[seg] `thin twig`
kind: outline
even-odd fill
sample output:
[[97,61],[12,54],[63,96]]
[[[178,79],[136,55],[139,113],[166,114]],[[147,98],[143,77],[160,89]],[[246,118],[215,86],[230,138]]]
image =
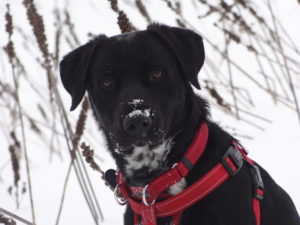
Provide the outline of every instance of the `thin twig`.
[[270,2],[270,0],[267,1],[269,7],[272,18],[273,24],[275,30],[276,40],[278,44],[280,50],[284,63],[287,75],[290,88],[291,91],[294,99],[294,104],[295,102],[296,110],[298,115],[299,123],[300,121],[300,111],[298,99],[296,95],[295,89],[294,86],[290,72],[288,68],[288,65],[287,60],[285,56],[284,51],[282,47],[282,45],[280,41],[279,36],[277,25],[275,20],[275,16],[273,12],[272,5]]
[[[25,161],[26,166],[27,180],[29,188],[29,192],[31,209],[33,223],[36,223],[35,216],[35,215],[32,186],[30,170],[28,155],[27,148],[25,130],[23,118],[22,108],[19,97],[19,92],[17,80],[15,72],[15,68],[12,62],[10,63],[13,77],[13,81],[15,88],[15,98],[17,105],[19,113],[20,114],[18,114],[21,126],[22,142],[23,147],[24,151]],[[9,35],[9,42],[8,47],[9,45],[13,46],[12,38],[13,32],[12,17],[10,14],[9,9],[9,5],[7,5],[7,9],[6,18],[7,22],[6,26],[6,30]],[[11,51],[13,51],[14,47],[11,47]]]
[[[225,50],[224,52],[226,56],[227,65],[229,77],[229,82],[231,89],[231,93],[233,98],[234,106],[237,120],[238,118],[239,120],[239,109],[237,101],[237,97],[236,96],[234,87],[233,83],[232,72],[231,65],[228,59],[229,57],[228,49],[229,47],[229,38],[227,38],[225,33],[224,32],[225,44]],[[223,21],[223,25],[225,28],[225,25]]]
[[0,207],[0,212],[2,212],[7,215],[25,224],[30,225],[35,225],[35,223],[30,222],[27,220],[19,216],[17,216],[17,215],[10,212]]

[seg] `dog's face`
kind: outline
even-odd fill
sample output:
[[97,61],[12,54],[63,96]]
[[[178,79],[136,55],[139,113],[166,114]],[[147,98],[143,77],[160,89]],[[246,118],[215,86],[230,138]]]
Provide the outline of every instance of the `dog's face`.
[[169,133],[175,110],[182,111],[183,102],[185,94],[184,81],[180,75],[175,57],[166,48],[162,48],[161,44],[145,33],[135,33],[115,37],[108,39],[100,51],[95,54],[94,61],[90,67],[90,76],[87,82],[88,92],[97,117],[103,130],[107,133],[115,151],[119,153],[130,153],[134,146],[145,146],[143,145],[155,146],[160,145]]
[[[197,75],[204,61],[204,51],[201,37],[192,31],[160,25],[150,25],[147,30],[129,33],[111,37],[101,36],[75,50],[66,56],[61,64],[61,76],[64,86],[72,97],[72,110],[79,104],[86,90],[88,91],[89,97],[96,119],[105,135],[110,149],[115,157],[134,155],[134,149],[138,152],[143,152],[135,157],[145,156],[145,151],[157,151],[164,146],[170,147],[170,138],[176,135],[183,125],[187,112],[186,96],[191,89],[190,83],[199,89]],[[152,158],[152,165],[154,160],[153,153],[147,156]],[[156,162],[157,166],[163,166]]]

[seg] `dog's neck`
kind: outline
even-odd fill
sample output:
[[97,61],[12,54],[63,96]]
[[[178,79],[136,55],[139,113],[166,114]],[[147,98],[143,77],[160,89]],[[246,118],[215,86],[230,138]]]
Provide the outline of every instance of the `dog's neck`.
[[[180,161],[190,144],[201,123],[207,116],[207,111],[205,107],[207,105],[203,100],[196,96],[186,96],[189,100],[184,111],[188,114],[182,115],[183,119],[183,122],[180,127],[174,127],[170,129],[174,131],[168,135],[166,140],[161,144],[152,149],[149,148],[149,146],[137,147],[134,149],[132,154],[119,159],[119,168],[128,180],[129,183],[136,186],[143,186],[172,167],[176,163]],[[202,111],[204,107],[206,111]]]
[[[201,98],[195,95],[189,96],[189,103],[186,110],[187,114],[184,116],[185,120],[181,127],[176,129],[181,131],[174,136],[169,135],[166,141],[152,150],[147,146],[135,148],[131,155],[124,157],[117,157],[116,160],[118,167],[128,180],[128,183],[135,186],[143,186],[172,167],[176,163],[181,160],[193,139],[195,134],[199,128],[200,124],[205,120],[209,126],[209,138],[207,147],[204,156],[208,161],[214,161],[212,155],[217,154],[220,149],[224,149],[223,147],[231,138],[228,134],[215,124],[209,121],[208,116],[208,107],[205,101]],[[218,140],[215,138],[219,135],[215,135],[216,132],[223,132],[226,140]],[[206,167],[207,162],[201,162],[204,160],[201,160],[199,168],[199,162],[196,166],[198,170]]]

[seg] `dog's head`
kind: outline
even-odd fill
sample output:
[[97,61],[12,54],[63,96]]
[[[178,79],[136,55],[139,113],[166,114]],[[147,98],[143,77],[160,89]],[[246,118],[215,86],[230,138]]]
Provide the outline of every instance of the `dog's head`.
[[201,36],[192,31],[163,25],[153,24],[145,30],[109,37],[102,35],[66,55],[60,65],[60,70],[62,82],[65,88],[70,94],[72,98],[71,110],[76,109],[87,89],[89,97],[96,119],[105,135],[109,146],[114,156],[130,154],[135,147],[148,146],[150,150],[162,145],[164,141],[175,135],[181,128],[187,115],[186,102],[187,95],[191,90],[191,84],[197,88],[201,88],[196,77],[204,62],[204,50]]

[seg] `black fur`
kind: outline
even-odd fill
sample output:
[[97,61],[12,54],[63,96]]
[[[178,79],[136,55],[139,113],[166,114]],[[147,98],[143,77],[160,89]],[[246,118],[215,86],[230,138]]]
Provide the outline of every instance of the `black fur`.
[[[125,173],[126,162],[123,158],[133,153],[133,146],[148,145],[153,149],[167,139],[173,137],[174,145],[164,162],[160,162],[160,166],[152,171],[146,167],[136,171],[131,176],[127,175],[128,182],[135,185],[143,185],[155,178],[180,160],[190,143],[201,122],[206,121],[209,126],[209,138],[205,153],[187,177],[187,186],[192,184],[219,162],[234,138],[209,119],[209,110],[206,101],[194,94],[191,85],[199,89],[197,75],[204,62],[204,49],[201,36],[189,30],[153,24],[145,30],[116,36],[109,38],[103,35],[82,46],[65,56],[60,65],[61,78],[64,86],[72,98],[72,110],[77,107],[87,89],[93,111],[96,119],[107,140],[109,150],[116,161],[118,168]],[[255,219],[252,209],[252,187],[250,174],[248,166],[244,166],[235,177],[229,179],[212,193],[196,204],[184,211],[180,224],[187,225],[255,225]],[[272,179],[265,170],[261,169],[262,175],[265,186],[265,195],[261,205],[262,225],[300,225],[299,216],[289,196]],[[140,136],[129,134],[124,127],[124,119],[134,110],[148,110],[151,114],[151,124],[146,136]],[[126,225],[133,225],[133,212],[128,206],[124,218]],[[169,218],[158,219],[158,224],[163,225],[169,224]],[[131,102],[135,99],[144,100],[132,106]],[[139,156],[136,161],[143,160]]]

